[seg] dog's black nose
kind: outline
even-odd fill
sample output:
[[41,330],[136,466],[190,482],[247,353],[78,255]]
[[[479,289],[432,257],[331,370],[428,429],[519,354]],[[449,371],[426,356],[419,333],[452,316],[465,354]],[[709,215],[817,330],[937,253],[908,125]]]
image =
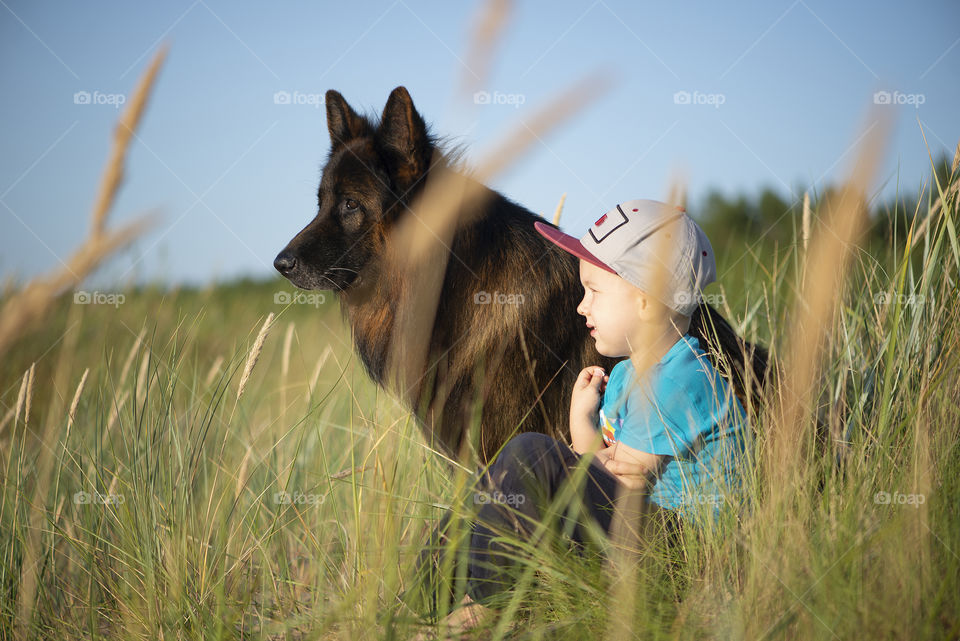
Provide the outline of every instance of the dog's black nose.
[[283,251],[278,254],[273,263],[275,268],[282,274],[286,275],[293,271],[297,263],[297,258],[291,253],[287,251]]

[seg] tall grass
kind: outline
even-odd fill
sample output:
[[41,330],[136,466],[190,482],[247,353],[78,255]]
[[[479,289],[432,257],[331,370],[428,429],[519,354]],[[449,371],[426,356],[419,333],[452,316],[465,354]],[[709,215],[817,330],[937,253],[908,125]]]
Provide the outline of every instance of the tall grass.
[[[0,634],[3,638],[372,639],[407,638],[420,624],[396,596],[411,586],[413,565],[429,527],[447,506],[468,511],[467,472],[430,451],[408,413],[366,379],[330,295],[315,304],[275,305],[279,283],[245,283],[202,291],[130,290],[120,306],[78,305],[63,297],[28,338],[12,346],[0,377],[0,471]],[[727,509],[717,530],[685,529],[679,567],[655,561],[636,576],[635,608],[625,613],[607,598],[610,574],[599,556],[571,554],[546,536],[535,545],[517,540],[528,573],[489,632],[494,638],[593,639],[617,616],[640,638],[955,638],[960,636],[960,497],[957,250],[955,177],[930,193],[924,234],[903,239],[885,255],[853,254],[850,281],[822,334],[824,355],[813,396],[829,438],[818,442],[813,429],[803,431],[799,445],[809,454],[788,487],[770,487],[780,477],[761,466],[770,430],[758,416],[757,465],[750,468],[751,509],[738,516]],[[797,296],[803,290],[801,230],[792,247],[748,258],[752,280],[723,279],[731,318],[748,320],[743,333],[771,345],[775,358]],[[245,365],[270,312],[276,316],[239,396]]]

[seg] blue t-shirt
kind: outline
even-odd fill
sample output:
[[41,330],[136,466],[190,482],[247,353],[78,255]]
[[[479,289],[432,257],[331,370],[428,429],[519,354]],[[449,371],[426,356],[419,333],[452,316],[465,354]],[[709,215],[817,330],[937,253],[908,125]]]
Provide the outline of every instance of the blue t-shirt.
[[688,512],[686,508],[713,507],[716,514],[722,504],[738,494],[742,459],[750,438],[746,415],[740,402],[733,394],[729,383],[713,366],[695,338],[687,334],[679,339],[645,377],[638,381],[630,358],[617,363],[610,373],[600,410],[600,428],[607,446],[619,442],[640,451],[668,457],[651,492],[650,500],[665,508]]

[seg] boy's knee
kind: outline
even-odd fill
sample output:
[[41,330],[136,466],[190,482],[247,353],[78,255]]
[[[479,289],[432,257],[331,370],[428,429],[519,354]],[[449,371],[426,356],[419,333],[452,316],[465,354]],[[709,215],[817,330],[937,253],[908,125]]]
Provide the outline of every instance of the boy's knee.
[[556,451],[560,443],[551,437],[541,433],[531,432],[524,432],[510,439],[504,446],[497,459],[497,463],[512,467],[518,464],[527,467],[531,467],[542,461]]
[[567,475],[571,457],[577,457],[565,444],[549,436],[539,433],[523,433],[509,440],[490,469],[490,476],[496,484],[505,484],[514,486],[527,485],[533,479],[536,484],[552,487]]

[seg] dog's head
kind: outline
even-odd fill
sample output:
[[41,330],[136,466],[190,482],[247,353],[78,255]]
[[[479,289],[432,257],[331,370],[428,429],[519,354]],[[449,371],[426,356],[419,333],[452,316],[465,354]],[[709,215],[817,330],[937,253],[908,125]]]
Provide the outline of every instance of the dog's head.
[[421,189],[435,149],[423,120],[404,87],[398,87],[391,92],[379,123],[357,114],[337,91],[331,90],[326,93],[327,124],[331,139],[331,149],[317,193],[317,212],[312,221],[291,240],[274,261],[274,267],[299,288],[344,291],[357,283],[361,270],[383,254],[387,234],[406,206]]

